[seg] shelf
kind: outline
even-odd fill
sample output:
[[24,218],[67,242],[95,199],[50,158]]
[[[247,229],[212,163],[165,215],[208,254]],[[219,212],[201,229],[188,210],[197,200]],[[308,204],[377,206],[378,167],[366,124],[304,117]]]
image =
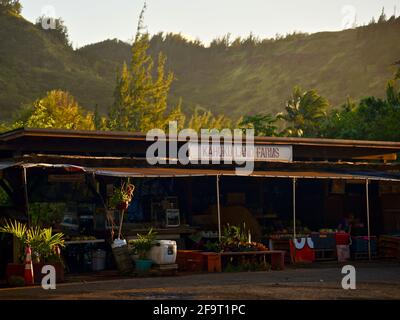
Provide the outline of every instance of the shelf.
[[72,241],[65,241],[65,245],[83,244],[87,244],[100,243],[105,243],[105,239],[98,239],[94,240],[88,240]]

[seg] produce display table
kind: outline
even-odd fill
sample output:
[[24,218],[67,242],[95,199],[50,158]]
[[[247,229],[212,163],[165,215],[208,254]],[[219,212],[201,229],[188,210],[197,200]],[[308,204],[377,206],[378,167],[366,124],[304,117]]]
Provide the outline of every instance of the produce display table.
[[178,250],[177,259],[177,263],[179,266],[179,270],[183,271],[202,272],[200,271],[215,272],[222,272],[222,260],[231,257],[231,258],[242,257],[262,257],[266,262],[266,256],[270,256],[271,264],[271,268],[274,270],[284,270],[284,264],[285,251],[276,250],[264,251],[231,252],[213,253],[215,252],[205,252],[189,250]]
[[400,259],[400,236],[396,236],[384,235],[379,238],[379,251],[381,256],[385,258],[395,258]]
[[291,257],[290,250],[290,240],[288,239],[284,239],[270,238],[269,243],[269,248],[272,250],[284,251],[285,253],[285,262],[289,264],[293,262]]
[[259,256],[263,257],[263,258],[266,263],[266,256],[270,256],[271,258],[271,266],[272,270],[284,270],[284,263],[285,251],[273,250],[269,251],[258,251],[236,252],[223,252],[218,254],[221,256],[221,259],[225,257],[247,257],[251,256],[255,257]]

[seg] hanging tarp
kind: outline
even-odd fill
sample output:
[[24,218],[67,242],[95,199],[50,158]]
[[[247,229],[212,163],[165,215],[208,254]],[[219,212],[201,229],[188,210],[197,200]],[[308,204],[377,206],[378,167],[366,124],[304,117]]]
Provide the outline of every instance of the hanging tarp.
[[8,168],[15,167],[13,166],[18,166],[19,164],[20,163],[12,162],[0,162],[0,171],[4,170]]

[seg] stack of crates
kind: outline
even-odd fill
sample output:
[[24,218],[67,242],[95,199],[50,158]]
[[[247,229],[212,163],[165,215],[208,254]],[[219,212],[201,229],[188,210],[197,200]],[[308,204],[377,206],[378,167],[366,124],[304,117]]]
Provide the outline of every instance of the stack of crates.
[[[352,237],[352,242],[350,246],[351,253],[353,258],[356,259],[361,259],[368,258],[368,236],[355,236],[357,237]],[[375,257],[377,254],[377,237],[375,236],[371,236],[370,239],[371,252],[371,256]]]
[[336,258],[336,244],[335,233],[312,233],[311,236],[312,240],[313,240],[315,256],[316,261],[331,260],[335,260]]

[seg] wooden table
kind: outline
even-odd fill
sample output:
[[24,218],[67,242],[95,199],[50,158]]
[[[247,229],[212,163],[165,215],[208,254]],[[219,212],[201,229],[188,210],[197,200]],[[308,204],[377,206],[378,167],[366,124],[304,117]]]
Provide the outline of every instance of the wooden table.
[[220,257],[227,257],[248,256],[261,256],[264,258],[264,262],[267,255],[271,256],[271,269],[274,270],[284,270],[284,263],[285,251],[275,250],[271,250],[269,251],[257,251],[235,252],[223,252],[219,253]]
[[266,255],[271,256],[271,268],[274,270],[284,270],[284,261],[285,251],[274,250],[268,251],[240,252],[224,252],[220,253],[210,252],[204,252],[193,250],[178,250],[177,259],[177,263],[181,271],[195,271],[199,272],[203,271],[214,272],[222,272],[222,258],[227,257],[263,257],[266,263]]

